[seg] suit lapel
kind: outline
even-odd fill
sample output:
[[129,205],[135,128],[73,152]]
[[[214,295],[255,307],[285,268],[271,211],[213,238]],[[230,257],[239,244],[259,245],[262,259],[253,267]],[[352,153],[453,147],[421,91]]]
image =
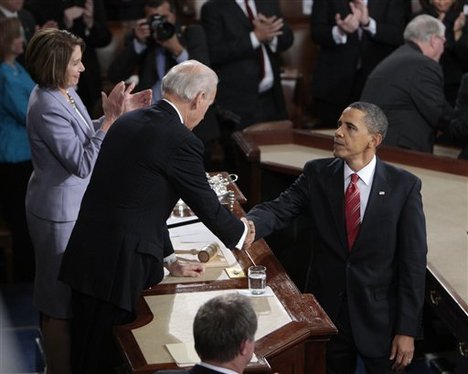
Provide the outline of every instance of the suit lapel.
[[70,90],[69,92],[72,97],[75,101],[75,103],[78,109],[83,116],[87,123],[88,123],[89,127],[83,122],[83,120],[76,111],[67,101],[63,95],[61,94],[59,90],[52,90],[51,93],[63,106],[67,112],[71,114],[76,120],[79,126],[85,135],[90,139],[94,134],[93,125],[88,113],[86,109],[77,95],[74,90]]
[[250,21],[244,12],[241,8],[235,1],[236,0],[233,0],[229,3],[231,4],[232,12],[232,16],[238,18],[241,23],[247,28],[250,30],[253,30],[253,27]]
[[343,250],[339,254],[347,258],[348,254],[345,228],[344,207],[344,170],[343,172],[344,165],[343,161],[339,159],[335,159],[328,167],[328,174],[323,182],[323,187],[328,200],[333,217],[339,240]]

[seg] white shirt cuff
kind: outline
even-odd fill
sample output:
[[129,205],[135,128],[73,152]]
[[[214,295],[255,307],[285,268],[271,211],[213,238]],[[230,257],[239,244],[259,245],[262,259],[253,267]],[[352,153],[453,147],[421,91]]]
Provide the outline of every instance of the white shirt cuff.
[[256,36],[254,32],[250,32],[250,37],[253,49],[257,49],[260,45],[261,44],[257,37]]
[[241,250],[245,240],[248,233],[249,228],[247,224],[248,223],[246,223],[242,221],[244,225],[244,230],[243,234],[238,242],[235,247],[240,250],[240,248]]
[[163,260],[164,267],[165,266],[169,265],[177,261],[177,257],[176,257],[175,253],[173,253],[168,256],[166,256]]
[[372,35],[375,35],[376,33],[376,22],[373,18],[369,18],[369,25],[365,27],[362,27],[362,29],[368,32]]
[[339,27],[335,25],[332,29],[332,37],[336,44],[346,44],[347,42],[347,34],[341,35],[339,31]]

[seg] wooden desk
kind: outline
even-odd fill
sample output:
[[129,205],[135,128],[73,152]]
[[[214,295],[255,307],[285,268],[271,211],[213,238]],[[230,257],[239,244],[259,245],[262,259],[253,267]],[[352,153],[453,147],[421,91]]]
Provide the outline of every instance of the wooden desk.
[[[468,214],[468,161],[434,156],[429,154],[386,147],[381,147],[378,151],[379,157],[388,162],[396,164],[419,176],[422,180],[422,194],[428,233],[428,257],[426,299],[440,317],[446,322],[447,326],[458,341],[458,348],[466,363],[468,359],[468,252],[467,244]],[[245,134],[239,132],[234,134],[236,145],[236,159],[238,163],[239,184],[251,205],[262,201],[262,178],[266,172],[295,177],[300,174],[306,161],[317,158],[332,157],[333,139],[328,136],[314,134],[305,130],[285,130],[281,131],[256,132]]]
[[[290,373],[325,373],[325,353],[326,343],[332,335],[336,333],[336,329],[312,294],[301,294],[263,240],[255,243],[248,252],[255,263],[265,265],[268,273],[267,283],[271,287],[290,317],[292,321],[258,340],[256,344],[255,352],[258,357],[266,360],[271,367],[273,372]],[[175,362],[166,362],[162,364],[147,362],[131,330],[147,324],[154,318],[159,318],[152,315],[145,300],[141,297],[137,311],[138,318],[133,323],[116,328],[115,333],[119,347],[125,357],[130,373],[151,373],[156,370],[177,368]],[[247,288],[247,278],[240,278],[218,281],[171,284],[158,285],[144,292],[144,296],[206,291],[215,290],[229,290],[243,288]],[[247,254],[242,251],[234,251],[234,255],[244,271],[253,264]],[[262,372],[269,371],[268,365],[262,360],[259,365],[248,366],[246,372]],[[234,213],[239,216],[243,215],[243,210],[237,202],[234,208]]]

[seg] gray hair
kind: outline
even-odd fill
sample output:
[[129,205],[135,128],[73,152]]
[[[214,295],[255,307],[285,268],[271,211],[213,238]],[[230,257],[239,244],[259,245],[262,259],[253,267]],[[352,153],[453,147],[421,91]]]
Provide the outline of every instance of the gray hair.
[[211,360],[222,363],[231,361],[239,354],[241,345],[244,341],[249,340],[253,341],[255,333],[257,329],[257,318],[249,298],[243,295],[235,293],[231,293],[218,296],[208,301],[200,307],[195,317],[193,328],[193,332],[195,344],[195,349],[202,361]]
[[409,22],[405,29],[404,34],[404,39],[407,43],[409,41],[418,42],[427,42],[432,35],[443,37],[445,36],[445,27],[443,23],[435,17],[428,15],[419,15]]
[[210,94],[214,92],[218,81],[218,77],[214,71],[205,65],[195,60],[188,60],[177,65],[171,68],[167,74],[163,77],[161,86],[163,97],[167,94],[173,94],[185,101],[190,101],[195,98],[198,93],[203,92]]
[[384,139],[387,133],[388,125],[388,121],[386,116],[382,109],[376,105],[371,103],[359,101],[351,104],[347,107],[358,110],[364,113],[363,120],[370,133],[375,134],[381,134]]

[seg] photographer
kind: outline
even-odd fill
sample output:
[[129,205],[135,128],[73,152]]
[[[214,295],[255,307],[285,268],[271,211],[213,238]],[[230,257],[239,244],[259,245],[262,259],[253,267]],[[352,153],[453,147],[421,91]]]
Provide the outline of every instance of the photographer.
[[113,62],[109,68],[108,75],[111,81],[116,82],[129,79],[134,74],[138,74],[138,82],[136,86],[136,91],[151,88],[153,92],[153,102],[157,102],[161,97],[160,83],[162,78],[170,68],[189,59],[194,59],[206,64],[208,63],[208,52],[204,33],[202,28],[197,25],[182,27],[176,21],[175,7],[172,0],[146,0],[144,7],[145,18],[138,20],[131,35],[129,35],[125,48],[122,52]]

